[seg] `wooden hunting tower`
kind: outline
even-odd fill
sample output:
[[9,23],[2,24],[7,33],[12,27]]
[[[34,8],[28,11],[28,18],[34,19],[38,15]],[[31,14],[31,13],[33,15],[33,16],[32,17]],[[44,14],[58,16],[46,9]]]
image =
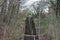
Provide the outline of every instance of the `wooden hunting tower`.
[[24,40],[38,40],[38,37],[36,33],[35,23],[34,22],[33,17],[27,17],[26,19],[26,23],[24,36]]

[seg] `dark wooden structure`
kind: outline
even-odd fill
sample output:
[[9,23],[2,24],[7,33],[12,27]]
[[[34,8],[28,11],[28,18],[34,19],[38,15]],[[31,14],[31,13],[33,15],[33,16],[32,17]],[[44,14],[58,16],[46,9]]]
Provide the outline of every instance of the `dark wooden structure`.
[[33,17],[27,17],[26,19],[26,23],[24,36],[24,40],[38,40],[38,37],[36,33],[35,23],[34,22]]

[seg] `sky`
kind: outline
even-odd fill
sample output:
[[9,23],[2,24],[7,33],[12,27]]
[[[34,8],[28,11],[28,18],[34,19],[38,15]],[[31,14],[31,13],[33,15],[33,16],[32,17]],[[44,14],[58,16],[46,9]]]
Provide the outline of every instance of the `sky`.
[[39,1],[41,0],[28,0],[22,5],[25,6],[29,6],[33,4],[34,2]]
[[[44,1],[45,3],[40,2],[42,3],[41,4],[40,6],[42,7],[39,7],[45,10],[44,11],[48,13],[48,8],[50,4],[49,4],[45,2],[49,2],[51,0],[23,0],[22,5],[22,10],[26,9],[27,8],[31,8],[32,6],[31,5],[35,2],[39,2],[40,1]],[[44,6],[42,6],[42,5],[43,5]],[[46,8],[44,8],[44,7],[45,7]]]
[[[49,1],[51,0],[25,0],[24,4],[24,6],[32,5],[34,2],[39,1],[46,1],[44,2]],[[23,1],[24,1],[24,0],[23,0]]]

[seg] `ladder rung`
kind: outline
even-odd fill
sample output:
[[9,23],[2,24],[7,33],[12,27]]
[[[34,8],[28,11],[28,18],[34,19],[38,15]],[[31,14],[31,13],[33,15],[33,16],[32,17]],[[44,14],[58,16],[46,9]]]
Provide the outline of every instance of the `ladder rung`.
[[41,36],[39,35],[23,35],[26,36],[31,36],[35,37],[36,36]]

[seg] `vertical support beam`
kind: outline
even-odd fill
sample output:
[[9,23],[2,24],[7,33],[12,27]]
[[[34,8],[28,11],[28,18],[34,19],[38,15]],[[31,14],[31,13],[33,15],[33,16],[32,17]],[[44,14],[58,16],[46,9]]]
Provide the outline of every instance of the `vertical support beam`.
[[39,33],[38,32],[39,40],[40,40],[40,14],[39,12],[38,19],[38,31]]
[[39,7],[38,5],[37,9],[38,19],[38,40],[40,40],[40,15],[39,10],[40,12]]

